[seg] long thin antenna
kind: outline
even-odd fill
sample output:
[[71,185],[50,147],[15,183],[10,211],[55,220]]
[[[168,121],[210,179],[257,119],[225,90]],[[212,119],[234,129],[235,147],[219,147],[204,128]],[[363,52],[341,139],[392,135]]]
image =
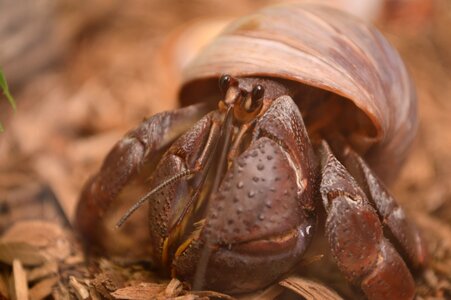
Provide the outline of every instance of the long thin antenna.
[[[232,126],[233,116],[231,106],[227,111],[222,130],[223,144],[224,146],[220,154],[218,169],[215,177],[213,183],[212,188],[209,194],[210,199],[211,194],[218,189],[227,161],[226,162],[226,157],[229,147],[230,140],[232,135]],[[209,261],[211,255],[213,251],[210,240],[206,240],[203,248],[201,252],[195,273],[194,278],[193,286],[193,290],[201,290],[203,287],[205,279],[205,275]],[[207,205],[207,212],[208,210],[208,204]]]
[[211,166],[214,156],[213,154],[216,150],[218,143],[218,134],[221,135],[218,132],[220,129],[216,123],[213,123],[205,146],[203,152],[196,162],[200,163],[200,167],[194,168],[199,170],[200,176],[200,181],[194,185],[194,192],[192,197],[190,197],[188,201],[184,207],[184,209],[177,219],[172,223],[170,224],[169,229],[170,233],[174,227],[179,225],[183,219],[187,212],[197,200],[201,191],[201,189],[204,184]]
[[167,179],[149,192],[137,201],[121,218],[116,224],[115,228],[120,228],[131,215],[147,201],[148,201],[153,194],[159,191],[165,187],[180,179],[191,175],[197,172],[196,170],[185,170]]

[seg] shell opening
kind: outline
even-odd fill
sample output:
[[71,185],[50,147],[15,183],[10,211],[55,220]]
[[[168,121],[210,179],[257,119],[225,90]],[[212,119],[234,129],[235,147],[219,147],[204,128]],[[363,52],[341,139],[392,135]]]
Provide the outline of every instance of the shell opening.
[[[311,138],[332,134],[337,131],[346,138],[356,151],[363,155],[369,150],[371,146],[378,142],[381,135],[380,129],[363,110],[356,106],[353,101],[338,94],[305,84],[282,79],[273,79],[288,85],[293,92],[292,97],[300,109]],[[181,101],[182,106],[186,106],[199,102],[206,101],[214,103],[221,99],[221,93],[217,86],[217,77],[210,77],[212,78],[191,81],[184,85],[180,91],[179,97]]]

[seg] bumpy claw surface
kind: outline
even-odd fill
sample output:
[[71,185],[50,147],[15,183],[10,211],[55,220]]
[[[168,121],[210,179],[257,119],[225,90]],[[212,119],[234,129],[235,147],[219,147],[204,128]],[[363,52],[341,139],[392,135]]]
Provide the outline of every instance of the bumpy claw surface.
[[322,178],[320,189],[321,194],[328,217],[326,223],[326,235],[329,241],[332,254],[339,268],[350,281],[359,286],[370,300],[389,299],[413,299],[415,292],[415,284],[409,270],[401,257],[390,242],[383,235],[382,225],[377,212],[373,207],[362,190],[345,168],[335,157],[330,150],[328,145],[324,143]]
[[[173,266],[176,274],[191,281],[199,280],[192,271],[199,267],[195,263],[206,259],[206,269],[198,274],[203,282],[203,288],[225,291],[232,293],[248,292],[268,285],[295,266],[308,246],[313,235],[316,219],[312,212],[314,183],[313,166],[313,151],[299,111],[292,99],[286,95],[276,99],[262,117],[256,121],[254,129],[250,134],[251,142],[233,161],[223,178],[218,190],[213,192],[205,216],[205,222],[197,237],[192,240],[189,245],[175,256]],[[206,245],[212,249],[209,257],[202,257],[201,248]]]
[[156,158],[156,154],[163,149],[171,142],[190,127],[208,111],[205,104],[199,104],[173,111],[156,114],[145,121],[137,128],[131,131],[114,146],[105,159],[99,172],[86,183],[81,194],[76,213],[77,227],[89,243],[104,248],[102,236],[105,230],[102,224],[102,218],[117,197],[120,192],[140,170],[145,161]]
[[381,219],[384,226],[388,228],[396,240],[409,262],[413,268],[419,268],[425,265],[427,258],[427,254],[426,247],[415,224],[411,222],[406,216],[402,208],[399,206],[380,180],[368,166],[364,160],[354,151],[349,148],[345,148],[343,155],[343,160],[344,164],[359,184],[365,191],[368,198],[377,211]]
[[297,194],[294,172],[279,145],[267,138],[260,138],[240,156],[226,175],[218,191],[212,196],[210,208],[206,216],[206,224],[198,240],[188,247],[175,258],[174,265],[177,274],[194,282],[193,273],[200,259],[200,243],[209,243],[213,249],[204,274],[198,274],[204,278],[204,288],[237,293],[255,290],[274,282],[280,275],[290,270],[300,258],[308,245],[314,232],[314,218],[306,218]]

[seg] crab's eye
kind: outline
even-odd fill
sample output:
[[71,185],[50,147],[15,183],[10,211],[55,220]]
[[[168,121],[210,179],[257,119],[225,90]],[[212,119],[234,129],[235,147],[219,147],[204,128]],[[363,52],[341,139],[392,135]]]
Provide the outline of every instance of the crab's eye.
[[230,75],[222,75],[219,80],[219,87],[222,93],[225,93],[230,86],[232,81],[232,79]]
[[263,102],[264,88],[262,85],[258,84],[258,85],[254,86],[251,93],[242,104],[244,109],[247,111],[245,112],[251,113],[256,111],[261,107]]
[[262,85],[258,84],[257,85],[253,87],[251,95],[252,99],[252,102],[258,102],[263,98],[264,92],[264,87]]

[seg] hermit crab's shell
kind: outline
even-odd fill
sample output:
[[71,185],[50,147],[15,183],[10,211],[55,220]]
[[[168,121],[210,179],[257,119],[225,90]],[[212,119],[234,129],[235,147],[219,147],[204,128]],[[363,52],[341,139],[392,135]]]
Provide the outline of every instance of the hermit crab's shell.
[[188,105],[198,101],[218,101],[217,78],[222,74],[230,74],[234,76],[258,76],[273,77],[292,81],[329,92],[338,99],[345,99],[357,113],[349,118],[364,118],[369,126],[360,129],[357,138],[350,138],[350,143],[361,152],[380,176],[389,181],[395,176],[405,158],[408,149],[412,142],[417,126],[417,112],[416,97],[413,85],[404,65],[395,49],[391,46],[378,30],[351,16],[331,8],[325,8],[317,5],[291,4],[273,7],[259,11],[254,14],[234,21],[202,51],[185,70],[183,83],[180,94],[182,105]]

